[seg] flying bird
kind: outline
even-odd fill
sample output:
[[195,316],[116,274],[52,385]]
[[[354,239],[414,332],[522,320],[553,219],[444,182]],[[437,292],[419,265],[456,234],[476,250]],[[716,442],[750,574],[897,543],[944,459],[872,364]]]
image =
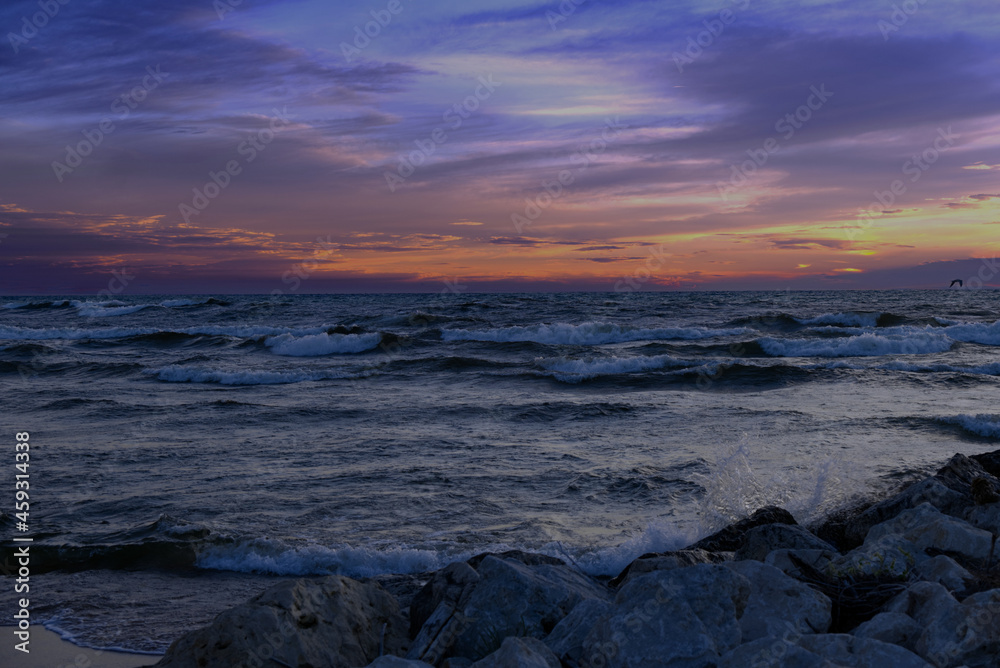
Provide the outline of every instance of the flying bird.
[[957,283],[960,288],[964,286],[963,280],[961,279],[954,279],[949,286],[949,288],[954,286]]

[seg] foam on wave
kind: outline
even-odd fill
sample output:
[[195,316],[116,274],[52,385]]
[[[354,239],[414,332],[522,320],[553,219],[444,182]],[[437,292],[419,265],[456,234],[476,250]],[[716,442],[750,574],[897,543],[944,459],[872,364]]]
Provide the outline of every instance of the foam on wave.
[[989,438],[1000,438],[1000,415],[982,414],[973,415],[961,414],[955,416],[939,418],[939,421],[949,424],[956,424],[966,431],[981,436]]
[[540,359],[535,361],[559,381],[576,383],[597,377],[663,369],[687,368],[705,364],[701,362],[681,360],[668,355],[659,355],[655,356],[625,357],[615,357],[576,359],[561,358],[557,359]]
[[354,334],[331,334],[325,332],[321,333],[299,336],[284,334],[269,338],[265,341],[265,345],[272,349],[274,353],[285,356],[308,357],[335,354],[352,354],[368,351],[379,345],[381,338],[380,333]]
[[785,339],[764,338],[757,341],[768,355],[779,357],[833,357],[874,356],[904,354],[922,354],[944,352],[951,348],[953,341],[948,337],[941,334],[928,332],[910,335],[888,335],[868,333],[843,338],[818,340],[810,339]]

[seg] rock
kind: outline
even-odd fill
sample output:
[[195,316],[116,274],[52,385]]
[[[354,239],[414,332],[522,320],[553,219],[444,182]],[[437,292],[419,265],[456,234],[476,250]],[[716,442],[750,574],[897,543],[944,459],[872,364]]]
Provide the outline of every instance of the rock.
[[921,551],[925,551],[929,548],[975,560],[984,561],[989,558],[993,545],[993,537],[989,532],[979,529],[960,519],[942,514],[929,504],[926,503],[900,513],[893,519],[875,526],[870,530],[866,540],[892,534],[898,535],[912,543]]
[[791,577],[801,579],[804,575],[795,560],[802,562],[816,570],[824,571],[830,563],[841,555],[829,550],[801,550],[782,548],[770,552],[764,560],[765,564],[775,567]]
[[793,516],[787,511],[779,507],[769,506],[755,511],[751,516],[728,526],[717,532],[701,539],[686,549],[691,550],[704,550],[710,552],[734,552],[742,546],[744,535],[751,529],[755,527],[770,524],[784,524],[793,525],[797,524]]
[[932,668],[929,664],[916,654],[904,648],[873,639],[844,634],[804,635],[798,642],[799,646],[831,662],[835,665],[862,668]]
[[701,563],[721,563],[727,560],[728,553],[719,553],[698,549],[686,549],[677,551],[658,553],[649,553],[641,556],[632,562],[617,576],[608,583],[610,587],[617,588],[631,577],[658,570],[668,570],[685,567]]
[[549,565],[556,566],[566,566],[566,564],[562,559],[542,554],[525,552],[518,550],[511,550],[500,553],[482,553],[471,558],[466,562],[473,568],[478,570],[479,565],[488,557],[518,561],[527,566]]
[[917,620],[925,626],[915,645],[915,651],[935,665],[944,668],[963,666],[970,668],[995,667],[1000,653],[1000,589],[982,592],[968,597],[959,604],[952,600],[947,600],[939,591],[933,592],[926,586],[923,591],[911,596],[910,604],[923,596],[924,600],[917,603],[919,612],[925,621]]
[[601,599],[587,599],[576,605],[568,615],[562,619],[544,640],[545,644],[561,659],[573,665],[580,665],[583,649],[583,644],[590,631],[600,619],[610,615],[612,608],[611,604]]
[[995,487],[987,477],[980,476],[973,479],[971,485],[971,493],[973,501],[976,505],[983,505],[995,503],[1000,500],[1000,496]]
[[830,628],[832,603],[829,598],[806,585],[786,575],[778,569],[753,560],[726,563],[726,567],[748,579],[750,586],[750,596],[745,610],[740,619],[742,642],[747,642],[761,638],[779,636],[786,631],[801,633],[824,633]]
[[908,615],[897,612],[882,612],[855,628],[851,633],[857,637],[870,639],[901,646],[913,652],[917,640],[924,628]]
[[1000,483],[987,472],[977,460],[961,454],[955,454],[945,466],[932,476],[954,491],[971,498],[971,485],[976,478],[982,477],[987,479],[991,485]]
[[443,660],[440,665],[440,668],[471,668],[473,661],[462,657],[452,657]]
[[892,519],[905,510],[927,503],[946,513],[960,513],[968,505],[967,500],[962,494],[951,489],[936,478],[927,478],[908,487],[898,494],[872,506],[850,520],[844,530],[844,540],[849,548],[853,549],[863,543],[869,530],[876,525]]
[[915,570],[918,576],[924,580],[940,583],[952,592],[964,592],[970,582],[974,579],[971,573],[946,555],[939,555],[917,564]]
[[978,463],[984,470],[995,478],[1000,478],[1000,450],[970,456],[970,458]]
[[737,551],[734,558],[738,561],[749,559],[763,561],[771,551],[778,549],[815,549],[836,552],[833,546],[820,539],[802,527],[784,524],[767,524],[750,529],[745,535],[743,544]]
[[365,668],[433,668],[433,665],[420,661],[410,660],[391,655],[386,655],[377,659]]
[[971,524],[976,527],[990,532],[995,536],[1000,535],[1000,502],[987,505],[978,505],[970,507],[963,517]]
[[352,668],[369,664],[380,655],[380,637],[386,653],[399,653],[405,649],[406,637],[405,623],[395,599],[376,584],[363,584],[342,576],[331,576],[324,578],[288,581],[277,584],[246,603],[223,612],[209,626],[186,634],[173,643],[157,666],[176,668],[201,668],[224,667],[266,662],[272,658],[291,666],[325,666],[333,668]]
[[430,580],[413,598],[410,605],[410,637],[415,638],[425,623],[431,616],[439,605],[446,600],[453,602],[457,601],[462,591],[469,585],[479,581],[479,575],[467,562],[454,562],[436,572]]
[[803,648],[786,638],[767,637],[759,639],[739,646],[722,656],[717,664],[718,668],[839,668],[831,662]]
[[654,572],[634,578],[624,585],[615,598],[613,614],[600,619],[584,641],[582,665],[611,665],[622,668],[699,667],[714,666],[720,654],[728,651],[740,643],[741,632],[738,620],[744,611],[750,596],[750,585],[746,578],[723,566],[702,564],[681,569]]
[[938,583],[930,582],[917,582],[892,599],[884,608],[883,612],[892,612],[905,614],[912,618],[923,628],[935,623],[937,617],[960,605],[945,587]]
[[503,642],[499,650],[479,661],[472,664],[472,668],[561,668],[560,661],[542,641],[532,638],[507,637]]
[[[453,656],[478,660],[498,649],[503,639],[509,636],[545,637],[580,601],[592,598],[606,600],[609,596],[607,589],[589,578],[561,564],[542,563],[530,566],[518,560],[487,556],[479,564],[475,581],[467,572],[461,577],[469,579],[457,599],[443,598],[419,632],[407,657],[437,664],[442,658]],[[454,575],[463,571],[456,566]]]

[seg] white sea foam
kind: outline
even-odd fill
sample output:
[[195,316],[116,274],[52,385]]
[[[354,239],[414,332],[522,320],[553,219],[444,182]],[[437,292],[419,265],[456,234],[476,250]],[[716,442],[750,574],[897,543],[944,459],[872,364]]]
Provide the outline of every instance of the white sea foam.
[[448,329],[442,331],[442,339],[446,341],[531,342],[554,345],[594,345],[649,340],[691,340],[747,334],[752,331],[746,328],[715,329],[698,327],[640,328],[623,327],[612,323],[588,322],[577,325],[562,323],[510,327],[482,330]]
[[357,334],[330,334],[322,333],[299,336],[284,334],[267,339],[264,343],[278,355],[301,357],[321,356],[323,355],[360,353],[374,348],[381,342],[381,335],[377,333]]
[[1000,415],[982,414],[978,414],[974,416],[963,414],[954,416],[939,418],[941,422],[958,425],[967,431],[978,435],[990,438],[1000,438]]
[[784,357],[831,357],[874,356],[898,354],[922,354],[942,352],[949,350],[954,342],[950,338],[942,334],[926,332],[907,336],[867,333],[844,338],[816,340],[810,339],[784,339],[764,338],[757,341],[768,355]]
[[287,384],[311,381],[359,378],[372,375],[374,371],[355,372],[332,370],[305,372],[251,371],[226,371],[199,367],[170,366],[144,372],[166,382],[215,383],[234,386]]
[[546,369],[552,376],[561,381],[575,383],[601,376],[624,374],[650,370],[682,368],[703,365],[704,362],[682,360],[668,355],[656,356],[614,357],[577,359],[562,358],[554,359],[537,359],[536,363]]
[[131,314],[156,305],[152,304],[134,304],[130,305],[117,300],[101,302],[73,301],[72,304],[77,310],[78,314],[84,317],[111,317]]
[[943,328],[933,328],[937,331],[942,331],[952,338],[959,341],[989,345],[1000,345],[1000,320],[992,323],[968,323],[948,326]]
[[871,313],[847,312],[843,313],[823,314],[815,317],[806,319],[802,318],[796,318],[801,324],[808,325],[827,325],[851,327],[875,327],[878,319],[882,314],[877,312]]

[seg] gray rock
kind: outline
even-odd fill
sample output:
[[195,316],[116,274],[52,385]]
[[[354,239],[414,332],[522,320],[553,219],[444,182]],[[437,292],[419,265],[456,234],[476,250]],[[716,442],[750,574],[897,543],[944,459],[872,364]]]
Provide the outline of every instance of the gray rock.
[[658,571],[634,578],[624,585],[616,597],[613,614],[600,619],[584,641],[581,665],[611,665],[623,668],[689,668],[714,666],[720,654],[740,644],[741,632],[738,620],[744,611],[750,596],[750,585],[746,578],[723,566],[703,564],[669,571]]
[[365,668],[433,668],[432,665],[421,661],[411,660],[391,655],[386,655],[377,659]]
[[686,549],[689,550],[703,550],[711,552],[734,552],[742,546],[744,537],[749,530],[758,526],[779,523],[793,525],[798,523],[788,511],[772,505],[755,511],[751,516],[728,526],[717,532],[701,539]]
[[611,604],[606,601],[598,599],[587,599],[576,605],[568,615],[562,619],[544,640],[545,644],[560,658],[574,664],[580,664],[583,650],[583,644],[591,629],[603,618],[610,615],[612,608]]
[[964,519],[974,526],[981,529],[988,531],[995,536],[1000,535],[1000,503],[992,503],[987,505],[978,505],[968,508],[964,515]]
[[876,640],[845,634],[804,635],[798,642],[799,646],[839,666],[863,668],[933,668],[917,654],[901,647]]
[[209,626],[186,634],[173,643],[157,666],[173,668],[220,668],[278,661],[291,666],[313,665],[334,668],[354,668],[368,664],[379,656],[383,627],[385,653],[399,653],[406,648],[406,627],[396,600],[375,583],[363,584],[342,576],[331,577],[288,581],[277,584],[246,603],[223,612]]
[[905,591],[896,596],[884,606],[883,611],[901,613],[909,616],[924,628],[936,622],[937,617],[960,605],[947,589],[939,583],[929,582],[919,582],[912,585]]
[[968,596],[961,604],[945,606],[925,628],[916,644],[915,650],[935,665],[944,668],[963,666],[970,668],[995,668],[998,664],[997,658],[1000,654],[1000,588]]
[[827,568],[832,561],[840,556],[838,553],[827,550],[800,550],[783,548],[771,551],[764,560],[765,564],[776,567],[787,575],[794,578],[801,578],[803,574],[799,566],[794,559],[804,562],[808,566],[822,572]]
[[532,638],[507,637],[503,642],[499,650],[479,661],[472,664],[472,668],[561,668],[560,661],[542,641]]
[[609,586],[616,588],[632,577],[659,570],[669,570],[677,568],[682,568],[701,563],[722,563],[729,560],[731,555],[727,552],[711,552],[700,549],[687,549],[670,552],[646,554],[634,560],[616,577],[609,581]]
[[456,602],[466,586],[479,581],[479,574],[465,562],[454,562],[437,571],[430,580],[414,597],[410,605],[410,637],[415,638],[423,626],[442,602],[446,600]]
[[989,532],[979,529],[960,519],[942,514],[934,507],[926,503],[902,512],[893,519],[873,527],[870,531],[866,540],[892,534],[898,535],[915,545],[919,550],[924,551],[930,548],[976,560],[986,560],[990,555],[993,544],[993,537]]
[[[545,637],[579,602],[588,599],[607,599],[610,595],[605,587],[566,566],[546,563],[530,566],[519,561],[488,556],[478,566],[478,580],[467,585],[456,603],[451,604],[446,600],[440,604],[419,634],[408,657],[435,663],[445,656],[459,656],[477,660],[496,650],[503,639],[509,636]],[[429,628],[438,630],[425,633]]]
[[974,579],[971,573],[949,557],[945,555],[938,555],[916,565],[915,571],[921,579],[942,584],[951,592],[964,592],[970,582]]
[[764,561],[769,553],[778,549],[802,549],[811,550],[815,549],[836,552],[835,548],[800,526],[781,524],[771,524],[756,527],[748,531],[744,539],[743,545],[737,550],[734,558],[738,561],[749,559]]
[[927,502],[942,512],[950,514],[960,514],[971,502],[971,498],[967,498],[960,493],[953,490],[936,478],[927,478],[908,487],[898,494],[870,507],[851,520],[845,530],[845,537],[853,546],[863,542],[871,528],[893,518],[903,511]]
[[750,586],[750,596],[746,607],[740,619],[742,642],[747,642],[761,638],[778,637],[787,631],[798,633],[825,633],[830,627],[832,603],[829,598],[806,585],[786,575],[776,568],[751,560],[726,563],[726,567],[748,579]]
[[722,656],[717,664],[718,668],[838,668],[835,664],[812,652],[802,648],[787,638],[779,637],[769,637],[759,639],[739,646]]
[[855,628],[851,633],[857,637],[870,639],[901,646],[913,652],[917,641],[924,628],[908,615],[897,612],[882,612]]

